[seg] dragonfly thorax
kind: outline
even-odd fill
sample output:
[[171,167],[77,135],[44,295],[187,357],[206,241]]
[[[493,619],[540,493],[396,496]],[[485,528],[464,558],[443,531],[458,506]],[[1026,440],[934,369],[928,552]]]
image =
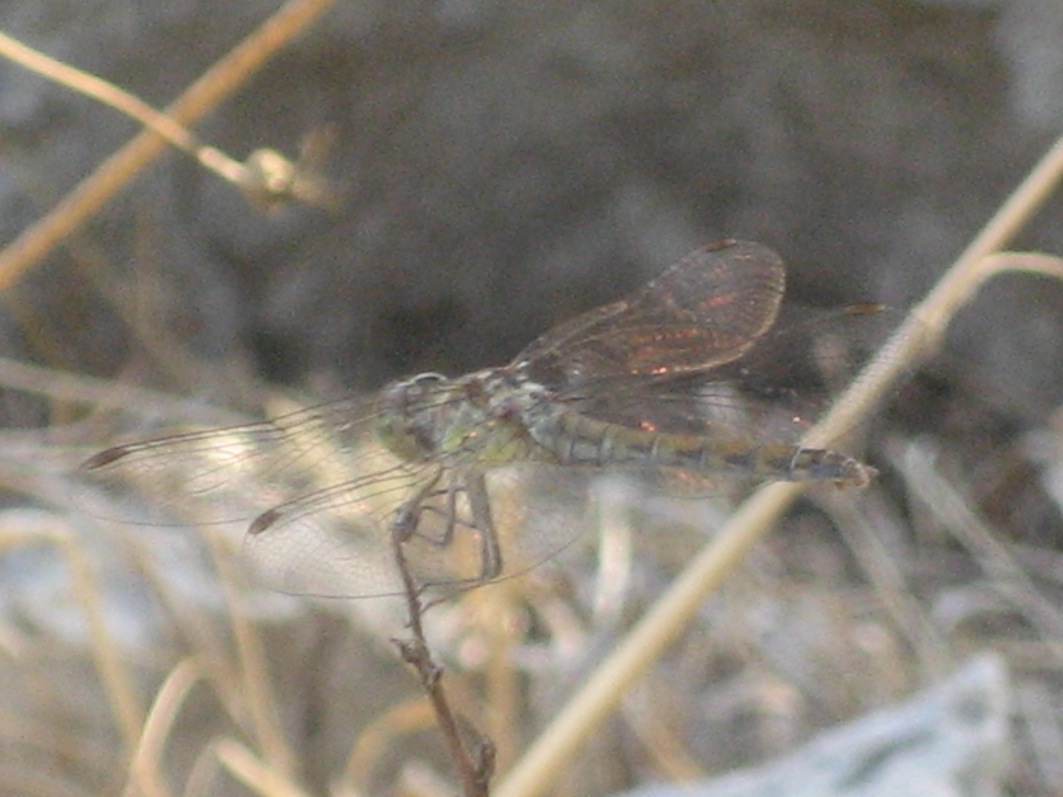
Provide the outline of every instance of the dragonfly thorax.
[[507,368],[483,371],[473,376],[479,380],[479,391],[485,411],[493,418],[504,420],[521,417],[533,408],[548,400],[552,394],[547,388],[536,382],[530,380],[519,371]]
[[437,374],[427,373],[393,383],[382,391],[379,401],[378,436],[383,445],[395,455],[408,462],[422,462],[441,457],[461,456],[484,465],[500,464],[519,458],[535,457],[534,446],[526,426],[528,417],[535,414],[535,408],[547,404],[552,392],[513,369],[497,368],[480,371],[454,380]]

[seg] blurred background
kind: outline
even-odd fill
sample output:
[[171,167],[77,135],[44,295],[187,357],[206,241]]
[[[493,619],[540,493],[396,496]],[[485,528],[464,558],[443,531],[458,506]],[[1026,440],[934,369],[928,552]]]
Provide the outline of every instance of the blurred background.
[[[204,140],[240,158],[261,146],[295,155],[304,136],[326,127],[335,132],[326,171],[342,193],[336,213],[296,206],[268,217],[253,211],[235,190],[182,155],[172,152],[145,173],[63,251],[38,267],[18,288],[19,321],[5,313],[5,353],[86,373],[109,374],[143,355],[115,315],[113,302],[135,303],[154,329],[211,360],[245,362],[256,377],[289,384],[328,382],[361,389],[428,367],[455,373],[506,360],[549,325],[634,287],[696,245],[726,236],[758,240],[778,250],[789,264],[792,294],[823,305],[872,298],[902,307],[921,296],[1051,141],[1063,115],[1056,3],[881,2],[537,4],[534,9],[494,2],[342,2],[196,129]],[[275,3],[131,5],[126,3],[56,4],[10,0],[0,20],[7,33],[163,106],[271,12]],[[9,242],[138,129],[129,119],[21,69],[5,64],[1,84],[3,235]],[[1038,346],[1062,339],[1051,310],[1063,287],[1016,285],[1008,326],[1037,323]],[[1059,249],[1058,204],[1016,243],[1021,248]],[[1002,321],[989,315],[990,301],[981,310],[986,336],[999,337]],[[100,297],[100,271],[119,296]],[[1006,350],[989,367],[1018,367]],[[196,390],[225,390],[218,379]]]
[[[960,0],[614,3],[344,0],[194,128],[203,140],[239,158],[262,146],[295,155],[307,134],[328,130],[332,141],[322,168],[338,199],[331,209],[292,204],[263,214],[234,189],[177,151],[165,154],[68,241],[7,288],[0,306],[0,354],[17,361],[154,388],[247,412],[259,411],[267,384],[327,398],[428,369],[454,374],[505,362],[550,325],[631,290],[698,244],[729,236],[764,242],[788,261],[791,296],[822,307],[872,299],[901,309],[920,299],[1063,128],[1063,6],[1053,0]],[[975,490],[1005,533],[1058,547],[1059,511],[1039,480],[1044,458],[1012,443],[1050,425],[1063,380],[1063,284],[1010,277],[991,286],[951,329],[953,360],[922,376],[890,416],[894,443],[934,429],[956,452],[956,468],[987,483]],[[47,54],[105,78],[161,109],[278,7],[276,1],[170,2],[7,0],[0,6],[0,29]],[[0,62],[0,240],[10,244],[140,128],[113,111],[7,62]],[[0,383],[0,417],[10,429],[44,429],[79,413]],[[750,759],[787,749],[816,727],[865,708],[855,697],[752,746],[735,745]],[[1063,252],[1063,203],[1054,199],[1013,247]],[[303,624],[285,653],[329,647],[346,668],[358,643],[327,641]],[[899,517],[917,516],[901,469],[878,455]],[[323,747],[307,742],[302,755],[310,783],[326,784],[333,770]],[[627,772],[587,781],[597,794],[638,779]],[[920,682],[915,666],[879,698],[898,697]],[[1012,781],[1044,790],[1049,774],[1025,772]],[[163,665],[142,661],[144,684],[155,684]],[[137,430],[147,421],[127,416],[104,428]],[[324,711],[320,681],[302,695]],[[720,754],[710,768],[731,767],[720,745],[703,744]],[[324,735],[306,713],[307,739]]]

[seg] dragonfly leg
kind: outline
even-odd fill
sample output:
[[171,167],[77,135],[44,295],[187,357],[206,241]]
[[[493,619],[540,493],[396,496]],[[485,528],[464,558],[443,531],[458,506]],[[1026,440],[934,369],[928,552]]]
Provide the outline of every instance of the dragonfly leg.
[[419,489],[396,509],[391,524],[392,530],[399,542],[406,542],[415,534],[420,523],[421,513],[425,509],[423,502],[434,493],[442,475],[441,468]]
[[[495,579],[502,571],[502,559],[490,509],[490,504],[483,474],[474,471],[466,473],[462,479],[455,479],[444,489],[434,491],[431,495],[436,496],[446,493],[446,510],[432,504],[421,507],[424,512],[434,512],[446,515],[442,536],[429,540],[440,547],[446,547],[451,543],[459,525],[478,533],[480,540],[480,573],[473,581],[480,583]],[[458,498],[464,492],[471,516],[468,520],[461,518],[458,511]]]
[[501,573],[503,565],[501,553],[491,514],[488,494],[483,473],[472,472],[467,475],[464,487],[469,502],[473,525],[480,532],[481,553],[480,551],[481,567],[480,578],[485,582],[495,579]]
[[[477,528],[473,520],[459,517],[457,509],[457,498],[465,490],[459,485],[453,485],[445,488],[434,489],[427,493],[420,492],[411,500],[405,503],[396,514],[398,524],[405,533],[404,539],[408,539],[415,534],[439,547],[446,547],[453,538],[455,529],[459,525],[472,529]],[[442,533],[438,535],[427,534],[419,528],[421,516],[433,514],[443,519],[444,524]],[[447,505],[443,508],[432,503],[424,503],[444,496],[447,500]]]
[[[496,578],[502,570],[502,559],[491,515],[489,499],[483,474],[475,472],[467,472],[462,479],[452,479],[446,487],[439,486],[444,471],[440,469],[396,510],[392,519],[392,532],[400,544],[408,543],[415,535],[441,548],[447,547],[453,539],[459,525],[472,529],[480,535],[480,574],[473,580],[480,583]],[[436,513],[444,516],[442,534],[418,533],[424,513]],[[459,517],[458,502],[460,493],[465,493],[471,515],[467,520]],[[425,501],[445,495],[446,507],[441,507]]]

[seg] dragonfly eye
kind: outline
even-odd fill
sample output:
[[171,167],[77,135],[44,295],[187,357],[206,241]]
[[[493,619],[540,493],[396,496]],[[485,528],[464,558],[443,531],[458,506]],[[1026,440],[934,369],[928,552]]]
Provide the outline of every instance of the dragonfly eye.
[[391,383],[381,392],[381,406],[392,412],[406,414],[427,396],[431,394],[446,379],[442,375],[432,372],[426,372],[407,379]]
[[452,402],[446,387],[449,381],[439,373],[428,372],[391,384],[381,392],[378,407],[380,411],[377,432],[384,446],[402,459],[413,462],[423,461],[437,449],[439,442],[434,431],[446,421],[441,415]]
[[429,386],[443,381],[447,378],[437,372],[424,372],[413,377],[410,382],[418,387]]
[[440,385],[447,380],[445,376],[434,372],[426,372],[417,375],[402,383],[404,401],[408,402],[412,400],[417,400],[429,395]]

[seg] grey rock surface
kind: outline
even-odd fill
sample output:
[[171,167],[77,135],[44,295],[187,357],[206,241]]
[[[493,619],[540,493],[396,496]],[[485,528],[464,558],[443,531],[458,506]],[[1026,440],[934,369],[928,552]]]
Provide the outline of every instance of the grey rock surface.
[[895,707],[880,710],[824,734],[785,759],[702,783],[642,788],[625,793],[625,797],[829,797],[891,797],[913,793],[927,797],[991,797],[1002,794],[1002,781],[1009,755],[1009,684],[1003,663],[997,656],[985,655],[969,662],[948,678]]

